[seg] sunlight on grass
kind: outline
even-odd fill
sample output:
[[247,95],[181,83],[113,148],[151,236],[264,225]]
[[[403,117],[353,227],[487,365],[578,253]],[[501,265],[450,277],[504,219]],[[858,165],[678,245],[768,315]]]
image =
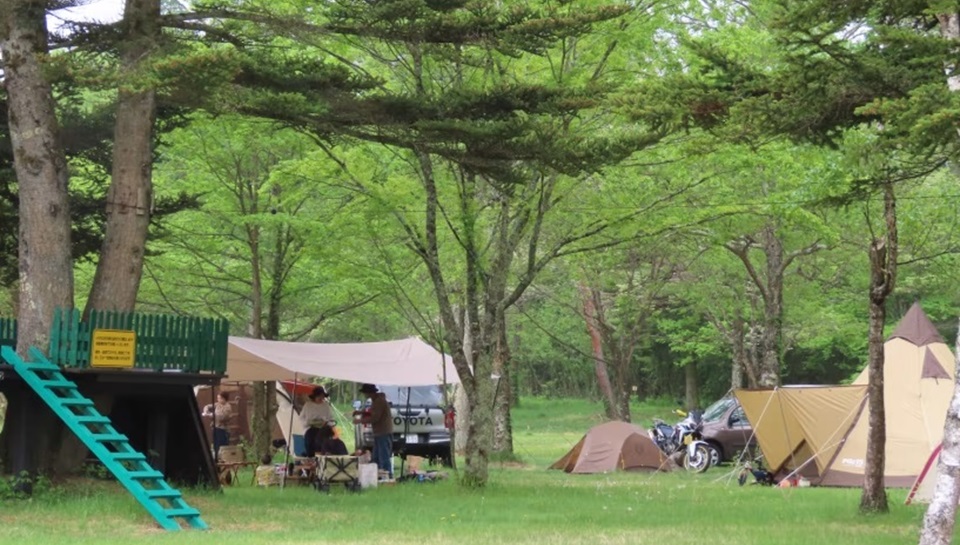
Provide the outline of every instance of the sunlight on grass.
[[[600,404],[569,400],[524,399],[515,416],[515,451],[525,464],[491,464],[489,485],[482,491],[460,489],[454,478],[434,483],[413,483],[382,487],[357,494],[336,487],[327,495],[306,487],[260,489],[249,485],[249,475],[240,477],[241,485],[220,491],[184,490],[188,502],[200,509],[211,530],[170,533],[159,530],[142,508],[115,483],[80,478],[31,500],[0,503],[0,542],[30,545],[63,542],[68,535],[71,545],[114,543],[135,539],[138,545],[157,543],[195,544],[215,542],[236,545],[267,543],[273,545],[311,543],[422,545],[436,543],[613,545],[643,543],[700,544],[897,544],[916,543],[923,508],[902,506],[904,491],[891,491],[891,515],[863,517],[856,513],[860,490],[819,488],[787,489],[737,485],[723,466],[701,475],[688,474],[618,473],[595,475],[570,475],[544,468],[567,451],[590,426],[603,421]],[[667,415],[672,407],[665,403],[636,408],[642,426],[655,414]]]

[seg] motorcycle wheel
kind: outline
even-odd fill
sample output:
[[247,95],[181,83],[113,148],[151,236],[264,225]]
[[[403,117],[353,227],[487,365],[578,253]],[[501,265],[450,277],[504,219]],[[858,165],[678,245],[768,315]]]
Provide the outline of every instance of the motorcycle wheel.
[[708,448],[704,445],[696,445],[693,456],[684,455],[683,460],[683,465],[686,470],[698,473],[705,472],[710,466],[710,454]]
[[718,448],[712,444],[706,445],[710,455],[710,461],[709,463],[710,467],[718,466],[722,463],[721,454]]

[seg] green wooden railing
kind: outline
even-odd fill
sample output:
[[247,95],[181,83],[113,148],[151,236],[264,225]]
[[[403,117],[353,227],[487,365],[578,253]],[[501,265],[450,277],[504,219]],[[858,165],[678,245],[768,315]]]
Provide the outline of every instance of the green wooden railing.
[[16,346],[17,330],[17,322],[15,319],[7,318],[0,318],[0,346]]
[[[145,314],[126,312],[91,311],[87,319],[81,320],[80,311],[75,309],[64,311],[58,309],[55,313],[50,336],[49,357],[51,362],[69,368],[89,368],[93,332],[97,329],[105,329],[134,331],[136,336],[134,368],[160,371],[171,370],[194,373],[207,372],[223,374],[226,370],[227,348],[229,325],[226,320],[205,318]],[[16,345],[16,320],[0,318],[0,344]]]

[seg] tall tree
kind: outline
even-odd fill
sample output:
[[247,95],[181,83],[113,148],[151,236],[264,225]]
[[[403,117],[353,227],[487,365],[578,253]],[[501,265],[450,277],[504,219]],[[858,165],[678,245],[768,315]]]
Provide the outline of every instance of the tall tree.
[[92,309],[130,311],[134,308],[142,274],[148,230],[153,210],[152,174],[154,133],[156,114],[156,92],[146,70],[159,45],[160,31],[160,0],[126,0],[120,28],[120,60],[122,79],[117,92],[117,108],[114,132],[112,174],[106,201],[105,236],[85,313]]
[[[490,5],[478,10],[467,4],[434,5],[428,2],[373,5],[343,1],[322,14],[329,30],[350,39],[344,41],[368,61],[360,63],[367,70],[375,63],[388,84],[360,100],[340,98],[338,107],[324,111],[285,111],[285,118],[325,139],[332,126],[344,135],[392,148],[400,172],[419,181],[419,202],[413,210],[395,209],[394,214],[406,239],[405,243],[421,260],[433,284],[445,338],[470,404],[464,482],[471,485],[485,485],[493,435],[493,407],[497,396],[495,364],[506,361],[506,312],[547,263],[569,251],[603,226],[579,226],[546,241],[542,224],[571,182],[561,174],[578,174],[628,152],[647,138],[637,134],[618,135],[622,139],[587,138],[568,129],[577,125],[575,113],[596,106],[600,91],[573,87],[553,88],[510,68],[556,44],[558,40],[583,35],[592,25],[622,15],[623,8],[581,9],[567,4],[505,9]],[[373,199],[389,202],[383,188],[354,176],[358,188]],[[447,266],[455,251],[460,264],[456,275]],[[445,229],[453,235],[454,246],[441,247]]]
[[44,73],[48,39],[46,23],[46,2],[39,0],[5,0],[0,5],[0,54],[3,58],[4,82],[8,97],[8,118],[19,197],[19,301],[17,350],[23,354],[29,346],[47,347],[55,308],[73,307],[73,278],[70,227],[70,212],[67,194],[68,175],[65,155],[60,140],[60,130],[50,83]]
[[870,318],[868,346],[868,390],[869,426],[864,483],[859,507],[862,512],[888,512],[888,506],[884,483],[884,450],[886,445],[883,366],[884,362],[884,337],[883,332],[886,314],[886,300],[893,291],[896,283],[898,242],[895,193],[891,182],[883,186],[883,211],[884,229],[870,241],[869,256],[871,276],[869,298],[869,314]]

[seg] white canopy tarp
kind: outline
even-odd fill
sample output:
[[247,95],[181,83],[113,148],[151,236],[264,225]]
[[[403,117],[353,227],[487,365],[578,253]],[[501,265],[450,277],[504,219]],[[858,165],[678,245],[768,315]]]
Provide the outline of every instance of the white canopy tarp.
[[298,377],[313,376],[384,385],[413,386],[440,384],[444,382],[444,365],[446,368],[446,383],[459,383],[459,379],[451,358],[441,353],[420,339],[415,337],[400,340],[362,343],[316,343],[273,341],[231,336],[228,343],[227,380],[244,381],[293,380]]

